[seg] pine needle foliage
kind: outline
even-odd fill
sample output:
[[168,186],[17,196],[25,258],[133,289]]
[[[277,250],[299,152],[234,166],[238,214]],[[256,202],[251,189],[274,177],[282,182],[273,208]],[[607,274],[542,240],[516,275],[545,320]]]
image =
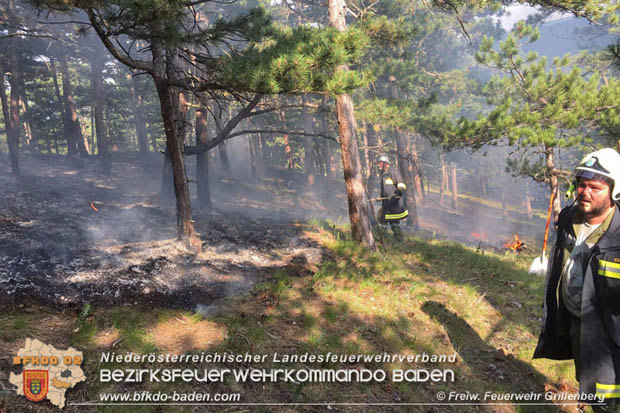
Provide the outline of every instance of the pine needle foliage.
[[244,50],[222,59],[222,74],[220,78],[221,83],[229,85],[236,89],[267,94],[275,94],[284,92],[301,93],[312,91],[326,91],[335,95],[346,93],[367,83],[369,79],[369,72],[343,71],[334,70],[340,65],[347,63],[358,63],[367,46],[369,39],[361,29],[353,28],[341,33],[331,28],[318,29],[306,26],[293,28],[278,27],[274,36],[269,41],[252,45]]

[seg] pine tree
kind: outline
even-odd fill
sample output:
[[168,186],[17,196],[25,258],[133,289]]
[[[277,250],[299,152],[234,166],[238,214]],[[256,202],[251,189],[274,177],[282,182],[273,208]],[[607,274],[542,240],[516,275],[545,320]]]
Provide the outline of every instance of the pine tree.
[[[556,223],[561,207],[559,193],[559,177],[571,174],[556,168],[556,148],[580,146],[591,143],[605,120],[614,115],[620,106],[620,94],[616,93],[619,85],[617,78],[603,84],[598,74],[584,75],[579,67],[568,68],[569,58],[555,59],[553,63],[554,69],[547,69],[547,60],[532,52],[525,56],[520,53],[519,39],[536,39],[539,32],[521,21],[513,32],[495,50],[493,37],[483,38],[477,58],[483,64],[505,72],[508,76],[491,78],[486,87],[490,102],[496,105],[489,113],[473,122],[463,121],[461,132],[472,142],[483,143],[505,139],[530,154],[541,154],[544,158],[544,175],[537,178],[548,183],[552,194],[556,194],[554,205],[554,216]],[[512,163],[512,170],[528,173],[528,165],[519,165]]]
[[[189,195],[184,159],[183,125],[185,120],[180,103],[180,92],[187,91],[197,95],[222,91],[249,95],[246,99],[247,104],[231,120],[235,125],[228,125],[211,141],[196,147],[196,151],[205,151],[227,139],[233,127],[254,110],[264,94],[272,94],[322,90],[343,93],[362,84],[366,80],[356,72],[340,72],[333,77],[334,68],[360,54],[365,42],[363,36],[335,30],[320,30],[304,27],[294,30],[274,27],[262,8],[249,10],[232,19],[215,17],[205,6],[207,2],[191,2],[150,0],[124,1],[89,1],[35,0],[34,5],[68,12],[83,11],[97,34],[112,55],[130,68],[148,73],[152,76],[159,97],[172,168],[177,207],[177,224],[180,238],[195,247],[199,246],[191,218]],[[120,48],[116,41],[123,36],[128,36],[132,42],[128,48]],[[150,54],[135,48],[135,41],[146,42]]]

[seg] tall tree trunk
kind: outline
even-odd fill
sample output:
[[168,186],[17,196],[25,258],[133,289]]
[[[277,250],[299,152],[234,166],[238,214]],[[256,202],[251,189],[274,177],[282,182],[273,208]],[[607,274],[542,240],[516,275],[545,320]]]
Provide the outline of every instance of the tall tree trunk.
[[[314,185],[315,179],[315,169],[314,150],[313,146],[314,142],[312,138],[305,136],[307,137],[302,137],[304,144],[304,168],[306,173],[307,185],[311,186]],[[303,112],[302,116],[303,128],[306,133],[313,133],[314,131],[313,119],[308,106],[310,100],[308,94],[303,94]]]
[[[377,186],[376,181],[377,175],[377,171],[375,159],[376,157],[374,151],[367,150],[368,165],[366,179],[366,186],[370,195],[373,192]],[[376,134],[375,125],[367,122],[367,146],[372,148],[376,147],[378,143]]]
[[110,143],[108,137],[108,127],[105,121],[104,113],[106,97],[105,90],[103,83],[103,67],[104,63],[103,56],[103,48],[96,45],[91,57],[90,68],[90,77],[91,87],[93,91],[93,100],[92,104],[93,110],[93,116],[95,119],[95,131],[97,138],[97,152],[103,166],[103,173],[109,176],[112,170],[109,157],[110,151]]
[[[407,163],[407,170],[409,179],[414,181],[414,185],[416,188],[408,188],[407,193],[411,192],[411,194],[407,194],[410,198],[407,197],[408,203],[411,197],[412,208],[410,205],[411,214],[413,214],[412,222],[412,226],[414,231],[418,231],[420,229],[419,224],[419,220],[417,210],[417,205],[420,200],[416,195],[417,190],[417,185],[421,183],[415,179],[420,177],[416,172],[414,165],[416,157],[411,149],[412,139],[410,135],[409,136],[405,135],[406,141],[406,152],[409,157]],[[421,193],[421,187],[420,190]]]
[[553,204],[553,208],[554,224],[557,226],[558,221],[561,210],[561,202],[559,192],[558,178],[555,173],[554,158],[554,154],[553,147],[545,147],[545,158],[548,176],[550,176],[550,196],[555,193],[555,198]]
[[[292,148],[290,144],[290,138],[288,134],[284,134],[283,137],[285,160],[287,171],[288,176],[287,181],[288,179],[289,183],[292,178],[292,173],[294,165],[293,154]],[[282,110],[278,110],[278,117],[282,128],[286,130],[286,126],[284,114]]]
[[267,144],[266,138],[264,134],[260,133],[258,134],[262,151],[263,165],[263,174],[267,174],[267,172],[272,173],[270,172],[271,158],[269,148]]
[[[19,107],[16,89],[11,89],[11,95],[9,100],[6,93],[4,75],[5,71],[3,67],[0,79],[1,83],[0,88],[0,98],[2,102],[2,106],[7,138],[7,142],[9,150],[9,156],[12,173],[18,176],[20,172],[19,163]],[[12,73],[10,67],[14,67],[9,59],[9,69]],[[11,76],[15,76],[14,72]],[[13,83],[11,80],[11,86]]]
[[126,75],[131,78],[131,85],[134,102],[134,121],[138,145],[138,149],[142,157],[144,158],[148,150],[147,136],[145,122],[144,122],[143,99],[142,95],[139,90],[138,82],[136,78],[133,74]]
[[361,136],[357,139],[362,146],[361,151],[361,157],[360,159],[362,167],[362,174],[365,186],[367,187],[367,178],[369,174],[370,169],[370,165],[368,149],[368,123],[362,120],[361,125]]
[[[218,146],[218,150],[221,168],[230,178],[231,170],[226,149],[227,140],[223,140]],[[222,112],[222,108],[218,102],[214,102],[213,107],[213,112],[215,120],[216,130],[216,135],[220,133],[223,125]]]
[[444,197],[447,186],[448,186],[447,169],[445,158],[445,154],[442,150],[439,154],[439,158],[441,174],[440,190],[439,195],[440,200],[439,201],[440,205],[444,207]]
[[256,164],[257,174],[257,178],[263,178],[265,173],[264,166],[265,162],[262,156],[263,152],[261,151],[260,144],[260,140],[258,134],[255,134],[250,137],[250,143],[252,146],[254,151]]
[[179,133],[180,138],[183,145],[190,144],[186,139],[187,135],[188,127],[190,123],[188,119],[189,110],[191,106],[191,102],[188,98],[188,92],[178,92],[178,114],[179,118],[177,122]]
[[315,152],[316,166],[317,176],[322,180],[324,180],[326,175],[326,171],[324,159],[324,150],[323,146],[324,142],[320,139],[315,141],[315,146],[314,148]]
[[[201,207],[208,209],[212,209],[209,180],[209,167],[208,158],[209,152],[203,152],[197,152],[196,164],[197,170],[196,169],[197,190],[198,202]],[[208,141],[208,124],[207,120],[208,114],[208,110],[204,108],[200,108],[196,110],[195,128],[196,130],[196,145],[199,145]]]
[[455,211],[458,207],[458,197],[457,174],[457,167],[456,162],[452,162],[451,165],[451,189],[452,207]]
[[[95,136],[96,125],[95,124],[94,106],[95,105],[91,104],[90,113],[90,126],[91,126],[89,139],[90,147],[93,148],[93,155],[94,153],[94,148],[97,147]],[[92,88],[92,83],[91,86]]]
[[396,130],[396,139],[398,155],[398,162],[400,173],[404,180],[407,186],[405,193],[406,200],[409,211],[409,215],[407,219],[407,225],[412,227],[415,231],[419,230],[419,222],[417,214],[417,206],[415,189],[413,183],[413,178],[411,164],[410,160],[412,156],[407,152],[406,138],[403,132],[399,130]]
[[63,93],[64,101],[68,135],[67,134],[68,154],[71,155],[77,155],[78,153],[83,156],[88,155],[89,150],[82,134],[78,115],[73,93],[67,62],[67,57],[65,53],[61,53],[59,62],[60,64],[63,87]]
[[163,152],[164,157],[164,161],[162,169],[162,181],[160,190],[160,194],[163,198],[168,199],[172,199],[173,196],[175,196],[174,181],[174,175],[171,161],[170,154],[169,144],[166,142],[165,150]]
[[218,150],[221,166],[223,171],[229,176],[232,174],[226,147],[227,145],[227,141],[222,141],[218,146]]
[[150,134],[152,149],[155,152],[159,151],[158,150],[157,141],[157,137],[156,128],[154,124],[155,123],[149,123],[148,126],[149,126]]
[[[6,91],[5,78],[5,74],[6,70],[0,62],[0,101],[2,105],[2,110],[5,127],[10,124],[10,110]],[[0,149],[0,155],[2,152]]]
[[[61,113],[62,124],[63,126],[62,133],[67,141],[68,155],[69,153],[69,148],[73,149],[76,145],[69,145],[70,137],[70,132],[66,108],[60,90],[56,65],[54,57],[50,57],[50,68],[53,80],[56,98],[58,107]],[[55,146],[56,154],[58,154],[58,140],[55,134]]]
[[531,204],[531,199],[532,201],[530,186],[529,180],[527,181],[526,182],[526,187],[525,204],[526,212],[528,220],[532,220],[533,214]]
[[[11,74],[11,78],[10,82],[11,92],[8,104],[8,110],[4,111],[5,115],[8,113],[8,118],[5,118],[5,123],[11,168],[13,175],[20,175],[19,154],[19,140],[20,118],[20,87],[22,74],[18,60],[17,50],[12,43],[7,51],[8,55],[8,69]],[[12,15],[13,1],[9,0],[9,15]],[[4,89],[4,71],[3,69],[2,81]]]
[[[369,201],[366,196],[362,178],[360,158],[355,130],[356,126],[353,102],[350,95],[344,94],[337,97],[336,102],[345,183],[347,195],[352,234],[353,238],[372,250],[377,249],[370,226],[368,208]],[[342,32],[346,30],[346,22],[345,17],[347,8],[344,0],[329,0],[329,21],[331,26]],[[349,70],[348,66],[342,65],[336,69],[342,71]]]
[[[411,227],[415,230],[419,230],[419,223],[417,215],[417,209],[413,177],[410,171],[411,155],[408,151],[406,139],[404,132],[396,128],[394,131],[397,149],[398,164],[401,176],[404,180],[408,188],[405,194],[407,205],[409,210],[409,214],[407,218],[407,225]],[[390,75],[390,94],[393,99],[398,99],[399,95],[395,77]]]
[[21,117],[21,119],[23,126],[25,141],[26,145],[32,154],[34,153],[35,145],[36,143],[33,136],[31,122],[29,114],[29,109],[26,88],[25,81],[22,75],[20,78],[20,86],[19,90],[20,94],[20,109],[23,114]]
[[[291,175],[293,168],[293,162],[292,149],[290,143],[289,135],[288,134],[284,134],[283,139],[284,141],[284,145],[286,162],[287,169],[290,176],[290,173]],[[290,179],[291,177],[289,176],[289,178]]]
[[169,85],[167,79],[176,76],[174,61],[176,55],[173,50],[166,50],[158,39],[151,39],[151,49],[154,66],[154,81],[159,97],[167,142],[170,154],[170,158],[173,174],[174,189],[176,197],[178,235],[180,240],[199,250],[201,246],[200,241],[196,235],[192,218],[189,190],[184,161],[183,148],[179,127],[182,120],[179,116],[179,104],[178,91]]
[[[0,64],[2,71],[0,74],[1,88],[3,92],[3,109],[11,169],[14,175],[20,175],[19,158],[19,138],[20,116],[20,108],[19,104],[20,92],[19,90],[22,83],[22,77],[21,66],[19,60],[18,50],[15,39],[9,37],[7,51],[8,57],[7,61],[8,69],[11,74],[10,86],[11,88],[11,95],[7,102],[4,80],[5,68]],[[13,18],[15,7],[14,0],[7,0],[5,5],[6,9],[6,19],[9,23]],[[16,25],[10,24],[8,35],[14,34]]]
[[96,47],[91,57],[91,84],[93,100],[92,104],[97,148],[99,157],[101,158],[104,168],[104,173],[110,174],[109,155],[108,133],[104,115],[104,105],[106,98],[105,90],[103,82],[103,67],[104,65],[102,48]]
[[116,137],[114,128],[111,127],[111,121],[112,117],[110,113],[110,106],[106,105],[104,108],[104,113],[106,121],[104,124],[105,126],[107,141],[107,147],[108,153],[113,152],[118,152],[119,148],[119,141]]
[[415,139],[415,135],[409,134],[408,137],[408,151],[411,156],[411,160],[410,165],[412,171],[412,175],[414,180],[415,190],[417,194],[416,200],[422,205],[424,197],[423,191],[422,178],[422,170],[420,165],[419,160]]
[[248,149],[248,151],[250,159],[251,175],[253,180],[256,181],[257,179],[257,154],[254,147],[252,140],[252,135],[248,133],[246,141]]
[[[327,180],[330,181],[334,178],[335,172],[335,166],[333,151],[329,140],[324,140],[323,144],[324,154],[323,156],[325,165],[326,175]],[[327,136],[329,133],[329,117],[330,113],[329,106],[329,97],[324,94],[321,106],[322,110],[321,111],[321,121],[323,134]]]
[[[48,155],[52,153],[51,140],[50,134],[45,134],[45,141]],[[56,132],[54,131],[53,133],[55,134]],[[39,129],[40,130],[41,130],[40,126]]]
[[59,155],[58,135],[61,132],[57,130],[55,130],[54,133],[54,146],[55,154],[58,155]]
[[[259,178],[264,176],[264,167],[263,152],[261,152],[259,134],[249,134],[248,137],[248,142],[250,153],[253,171],[253,176],[255,180],[258,180]],[[246,130],[253,129],[252,125],[249,119],[246,118],[244,122]]]

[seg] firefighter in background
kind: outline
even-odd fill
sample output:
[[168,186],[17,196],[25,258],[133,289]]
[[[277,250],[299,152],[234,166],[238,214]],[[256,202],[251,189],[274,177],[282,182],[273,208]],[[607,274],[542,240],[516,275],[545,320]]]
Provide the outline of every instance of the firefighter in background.
[[386,234],[388,222],[392,230],[396,240],[403,241],[403,235],[400,226],[400,221],[408,216],[408,212],[404,192],[407,186],[402,182],[397,182],[396,177],[388,172],[391,162],[386,154],[381,154],[376,161],[380,171],[381,188],[380,197],[382,205],[378,212],[377,220],[379,224],[379,230]]

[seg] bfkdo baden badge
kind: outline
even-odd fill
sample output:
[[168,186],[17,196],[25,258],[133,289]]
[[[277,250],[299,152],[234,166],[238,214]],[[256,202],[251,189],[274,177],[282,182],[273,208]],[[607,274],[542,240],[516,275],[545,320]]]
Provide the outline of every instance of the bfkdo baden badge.
[[44,399],[48,393],[49,385],[49,372],[46,370],[23,370],[23,388],[24,396],[31,401],[38,402]]
[[51,345],[46,344],[36,339],[27,338],[23,347],[18,350],[17,354],[13,356],[13,366],[22,366],[22,371],[18,373],[10,372],[9,382],[15,386],[16,394],[25,396],[31,402],[40,402],[47,399],[53,405],[61,409],[65,406],[65,396],[67,391],[87,379],[81,367],[83,360],[83,353],[71,347],[67,349],[58,349]]

